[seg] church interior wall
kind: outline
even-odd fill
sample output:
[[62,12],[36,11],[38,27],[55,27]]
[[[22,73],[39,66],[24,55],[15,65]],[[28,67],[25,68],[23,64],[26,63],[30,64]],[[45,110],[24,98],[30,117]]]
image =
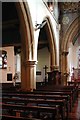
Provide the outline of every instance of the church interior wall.
[[15,72],[15,63],[14,50],[14,46],[9,46],[11,47],[3,47],[3,51],[4,49],[7,53],[7,69],[0,69],[1,74],[2,72],[2,77],[0,77],[0,83],[9,83],[13,81],[11,80],[8,81],[7,76],[7,74],[12,74],[12,79]]
[[50,71],[50,54],[47,47],[39,50],[38,51],[38,61],[36,69],[36,71],[40,71],[41,73],[41,75],[37,75],[36,77],[36,81],[39,82],[44,81],[45,76],[45,72],[44,71],[46,70],[43,69],[45,65],[48,67],[47,71]]
[[[63,33],[61,34],[67,33],[66,32],[70,26],[73,21],[78,17],[79,13],[77,12],[72,12],[74,13],[70,12],[72,13],[66,13],[62,15],[62,26],[61,24],[62,29],[61,27]],[[65,32],[63,32],[63,31],[64,31]]]

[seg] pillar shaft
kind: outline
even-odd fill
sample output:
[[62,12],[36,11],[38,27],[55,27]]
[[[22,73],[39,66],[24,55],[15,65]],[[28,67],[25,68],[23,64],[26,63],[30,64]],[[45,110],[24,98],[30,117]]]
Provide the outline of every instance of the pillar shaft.
[[22,67],[22,72],[21,81],[22,79],[21,84],[21,89],[24,91],[33,91],[33,89],[36,89],[36,61],[25,61],[22,65],[21,69]]
[[67,51],[63,51],[62,54],[62,67],[61,65],[62,69],[62,81],[64,85],[67,85],[67,58],[68,52]]

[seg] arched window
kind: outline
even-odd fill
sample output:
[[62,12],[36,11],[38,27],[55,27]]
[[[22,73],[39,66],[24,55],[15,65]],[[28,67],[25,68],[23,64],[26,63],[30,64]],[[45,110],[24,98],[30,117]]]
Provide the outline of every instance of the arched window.
[[6,69],[7,67],[7,52],[3,50],[1,51],[0,52],[0,69]]

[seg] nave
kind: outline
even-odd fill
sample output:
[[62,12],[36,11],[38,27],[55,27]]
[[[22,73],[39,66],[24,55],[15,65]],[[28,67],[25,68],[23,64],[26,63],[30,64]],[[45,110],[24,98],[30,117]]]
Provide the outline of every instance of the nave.
[[[52,2],[43,0],[39,0],[39,3],[35,0],[32,2],[29,0],[23,0],[23,2],[16,3],[10,2],[12,3],[4,2],[2,4],[2,39],[2,46],[0,49],[0,71],[2,74],[2,78],[0,75],[0,83],[7,87],[6,89],[2,88],[2,93],[1,91],[2,99],[0,96],[0,115],[3,120],[67,120],[80,120],[80,114],[79,116],[80,108],[80,98],[78,95],[78,88],[77,84],[72,86],[55,86],[58,85],[67,85],[67,80],[71,81],[73,77],[78,80],[79,74],[75,77],[73,69],[76,73],[80,73],[80,59],[78,59],[80,51],[80,24],[80,2],[75,2],[77,3],[71,2],[64,3],[66,2],[61,3],[57,0],[52,0]],[[44,80],[50,84],[52,85],[47,86],[43,86],[37,89],[36,82],[40,82],[44,83]],[[16,88],[19,86],[8,86],[10,84],[15,84],[15,80],[17,82],[21,82],[21,88]],[[15,73],[18,73],[19,77],[17,76],[18,81],[14,79]],[[59,76],[55,73],[56,71],[60,72],[60,81]],[[48,71],[48,74],[49,81],[46,81],[47,73]],[[54,10],[49,10],[51,4]],[[47,68],[48,70],[45,69],[43,68]],[[50,73],[50,78],[49,76]],[[2,115],[1,113],[2,110]]]

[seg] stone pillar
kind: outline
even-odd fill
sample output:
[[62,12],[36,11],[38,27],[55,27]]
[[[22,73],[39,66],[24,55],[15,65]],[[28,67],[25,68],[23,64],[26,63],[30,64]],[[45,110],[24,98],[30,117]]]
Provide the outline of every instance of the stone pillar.
[[63,51],[62,54],[62,67],[61,65],[62,69],[62,81],[63,85],[67,85],[67,58],[68,52],[67,51]]
[[21,89],[24,91],[33,91],[33,89],[36,89],[36,61],[24,61],[26,62],[22,65],[21,69],[22,67],[22,71],[21,82]]

